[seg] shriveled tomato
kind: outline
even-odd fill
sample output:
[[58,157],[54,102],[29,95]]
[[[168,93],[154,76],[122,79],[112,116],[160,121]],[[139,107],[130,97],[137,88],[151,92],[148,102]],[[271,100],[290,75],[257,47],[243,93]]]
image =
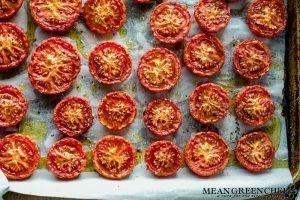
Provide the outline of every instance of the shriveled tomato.
[[189,105],[190,112],[193,118],[203,124],[212,124],[217,122],[223,119],[228,113],[230,105],[230,97],[227,91],[218,85],[211,83],[203,84],[195,89],[190,96],[190,100]]
[[23,4],[23,0],[1,0],[0,3],[0,20],[7,19],[8,19],[14,16],[18,11],[22,5]]
[[17,25],[13,23],[8,22],[2,23],[0,21],[0,71],[15,68],[19,66],[22,62],[24,62],[27,57],[28,49],[29,51],[28,41],[25,32]]
[[231,16],[229,8],[226,1],[224,0],[203,0],[198,3],[197,3],[194,8],[194,14],[197,22],[202,30],[202,31],[210,33],[216,33],[222,30],[226,27],[230,20]]
[[130,76],[132,69],[132,64],[130,56],[126,49],[121,45],[115,42],[103,42],[95,47],[95,49],[91,53],[89,59],[89,68],[90,72],[95,79],[101,83],[106,84],[113,84],[120,83],[126,80]]
[[165,48],[154,48],[144,54],[141,59],[139,63],[137,71],[138,77],[143,87],[144,87],[152,92],[162,92],[170,90],[171,88],[175,86],[179,79],[181,74],[181,68],[180,61],[176,55],[176,54],[169,50]]
[[32,17],[40,27],[49,32],[59,33],[64,32],[68,30],[72,27],[79,17],[82,6],[82,0],[46,0],[48,1],[42,0],[30,0],[29,4]]
[[78,177],[85,168],[86,167],[87,159],[87,155],[82,144],[78,141],[74,139],[70,138],[65,138],[61,140],[56,142],[47,153],[47,157],[46,159],[47,165],[51,172],[57,177],[61,179],[72,179]]
[[201,132],[197,134],[189,140],[184,150],[185,159],[186,163],[191,170],[196,174],[200,176],[210,176],[215,174],[222,170],[227,166],[229,155],[229,150],[225,140],[215,132],[208,131],[204,132]]
[[182,120],[182,115],[180,110],[176,104],[170,100],[166,99],[157,99],[149,103],[143,115],[144,115],[144,122],[146,126],[150,131],[159,136],[165,136],[173,134],[180,128]]
[[270,168],[274,159],[275,154],[275,150],[272,142],[270,138],[265,132],[259,131],[257,132],[253,132],[245,135],[239,139],[235,152],[237,158],[240,164],[249,170],[255,172],[261,171]]
[[0,88],[0,128],[12,127],[17,125],[18,124],[19,124],[26,114],[28,108],[28,104],[26,98],[21,91],[14,87],[9,85],[1,85]]
[[154,175],[162,177],[174,175],[180,168],[182,163],[182,156],[179,148],[173,143],[169,141],[158,141],[153,143],[146,149],[145,158],[145,162],[147,167]]
[[77,50],[72,44],[65,40],[61,38],[57,38],[53,37],[46,40],[39,44],[36,49],[32,55],[28,68],[28,73],[29,79],[34,88],[40,92],[44,94],[56,94],[64,92],[69,89],[72,84],[80,71],[81,64],[80,60],[80,56]]
[[189,12],[187,8],[181,4],[173,2],[164,2],[159,5],[155,8],[151,14],[150,21],[150,26],[152,31],[155,38],[161,42],[169,44],[173,44],[182,41],[188,34],[190,30],[191,24],[191,17]]
[[269,71],[271,63],[271,56],[270,49],[262,42],[258,40],[253,39],[249,39],[242,42],[237,45],[234,52],[234,63],[235,69],[239,75],[249,80],[255,80],[263,76]]
[[37,167],[40,159],[40,153],[37,145],[34,140],[33,140],[27,136],[17,133],[11,134],[6,136],[0,140],[0,169],[5,175],[8,179],[17,180],[28,178],[30,176],[31,176]]
[[60,102],[55,108],[54,111],[54,120],[55,124],[59,131],[60,131],[64,134],[70,137],[75,137],[80,135],[84,133],[89,129],[92,124],[93,121],[92,110],[89,104],[86,100],[76,97],[68,97]]
[[93,149],[92,159],[95,170],[101,175],[109,179],[120,179],[124,178],[130,174],[135,166],[135,158],[136,152],[134,146],[127,140],[122,137],[118,136],[105,136],[104,138],[100,139]]
[[122,27],[126,20],[126,7],[123,1],[124,0],[87,0],[84,6],[84,18],[88,27],[93,31],[99,34],[105,34],[109,33],[114,32],[120,28],[121,27]]
[[137,109],[135,101],[132,97],[125,93],[120,91],[116,91],[118,92],[113,92],[109,93],[104,97],[100,103],[98,110],[98,118],[101,124],[107,128],[108,129],[114,131],[119,131],[129,126],[134,121],[137,111]]
[[223,44],[215,37],[211,35],[207,34],[198,34],[190,39],[186,45],[185,44],[184,52],[183,56],[185,65],[190,71],[196,75],[201,76],[210,76],[216,73],[220,70],[224,63],[225,59],[225,50]]
[[259,85],[254,85],[256,86],[250,86],[246,87],[243,89],[238,93],[235,101],[236,113],[239,119],[245,124],[249,126],[260,126],[266,124],[271,118],[274,111],[274,104],[272,99],[269,93],[266,89]]
[[287,21],[287,10],[284,4],[284,0],[254,0],[250,5],[248,9],[248,24],[251,31],[256,35],[261,37],[270,38],[276,36],[286,29]]

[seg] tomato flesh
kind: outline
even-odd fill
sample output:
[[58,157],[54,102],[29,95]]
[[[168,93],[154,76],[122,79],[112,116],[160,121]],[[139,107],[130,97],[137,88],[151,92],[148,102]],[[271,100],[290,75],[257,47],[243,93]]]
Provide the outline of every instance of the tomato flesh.
[[18,11],[22,5],[23,4],[23,0],[4,0],[0,1],[0,20],[7,19],[8,19],[14,16]]

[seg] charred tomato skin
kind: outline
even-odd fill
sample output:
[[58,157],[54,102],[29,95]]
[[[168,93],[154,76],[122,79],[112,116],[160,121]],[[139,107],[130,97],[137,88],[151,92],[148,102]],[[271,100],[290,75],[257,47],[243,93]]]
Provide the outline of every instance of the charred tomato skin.
[[[18,11],[21,7],[23,3],[23,0],[18,0],[14,3],[11,4],[13,4],[12,7],[10,7],[7,5],[6,9],[3,13],[3,11],[0,12],[0,20],[6,20],[12,18]],[[1,2],[6,2],[6,3],[10,0],[5,0]],[[3,8],[4,7],[1,7],[1,11]],[[1,6],[3,6],[2,4]]]
[[[120,83],[126,80],[130,75],[132,71],[132,62],[129,54],[127,50],[121,45],[115,42],[103,42],[95,47],[91,53],[89,59],[89,69],[92,76],[100,83],[109,85],[114,84]],[[103,65],[108,65],[110,68],[103,72],[104,71],[98,72],[102,69],[99,68],[106,67]],[[112,64],[107,62],[109,54],[110,55],[116,56],[110,60]],[[117,66],[118,68],[116,70],[116,65],[120,63],[116,61],[121,61],[121,66]],[[116,76],[114,70],[119,71]],[[100,58],[100,54],[102,57],[104,58]],[[120,59],[121,55],[123,57]],[[113,64],[114,66],[109,66]],[[108,73],[107,75],[103,73]]]
[[[19,133],[15,133],[6,136],[0,140],[0,169],[8,179],[15,180],[20,180],[25,179],[31,176],[34,172],[38,166],[40,158],[40,152],[36,142],[29,137]],[[15,165],[22,161],[22,171],[17,171],[13,169],[9,168],[9,166],[4,166],[9,164],[9,157],[6,155],[12,156],[11,160],[13,160]],[[12,168],[16,168],[16,166],[11,166]],[[1,160],[5,160],[3,164]]]
[[182,164],[182,156],[179,148],[173,143],[169,141],[157,141],[148,146],[145,153],[145,162],[148,170],[150,170],[155,176],[164,177],[170,176],[176,173],[180,168]]
[[250,171],[255,172],[257,172],[265,170],[272,167],[272,163],[274,159],[275,155],[275,149],[273,144],[270,138],[265,132],[260,131],[256,131],[247,134],[241,137],[239,140],[235,151],[236,157],[241,165]]
[[[109,179],[122,179],[126,177],[131,173],[134,168],[136,163],[135,159],[136,151],[134,147],[131,142],[127,140],[120,136],[109,135],[104,137],[98,141],[93,150],[92,155],[92,159],[95,170],[102,176]],[[115,164],[119,165],[121,162],[121,166],[116,167]],[[112,172],[116,170],[118,172]],[[107,166],[107,164],[111,166]]]
[[[196,174],[203,177],[211,176],[223,170],[227,165],[229,157],[229,149],[225,140],[215,132],[209,131],[206,131],[198,133],[189,140],[184,150],[185,161],[189,168]],[[215,157],[208,159],[208,164],[206,160],[207,158],[205,155],[210,154]],[[200,142],[204,143],[204,147],[200,146]],[[199,160],[203,157],[204,161]],[[213,161],[215,163],[209,163]],[[209,148],[213,147],[212,150]],[[216,151],[218,152],[211,152]]]

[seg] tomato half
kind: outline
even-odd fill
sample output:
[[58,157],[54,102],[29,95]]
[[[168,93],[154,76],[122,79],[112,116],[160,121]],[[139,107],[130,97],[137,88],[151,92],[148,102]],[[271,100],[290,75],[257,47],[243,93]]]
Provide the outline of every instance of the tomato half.
[[274,104],[272,99],[269,93],[266,89],[259,85],[254,85],[256,86],[250,86],[246,87],[243,89],[238,93],[235,101],[236,113],[239,119],[245,124],[249,126],[260,126],[266,124],[271,118],[275,108],[274,109]]
[[154,175],[162,177],[170,176],[174,174],[180,169],[182,162],[182,156],[179,148],[173,143],[169,141],[158,141],[153,143],[146,149],[145,156],[145,162],[147,167]]
[[227,166],[229,155],[229,150],[225,140],[215,132],[208,131],[204,132],[201,132],[197,134],[189,140],[184,150],[185,159],[186,163],[191,170],[196,174],[200,176],[210,176],[215,174],[222,170]]
[[104,138],[100,139],[93,149],[92,159],[95,170],[101,175],[109,179],[120,179],[124,178],[130,174],[135,166],[135,158],[136,152],[134,146],[127,140],[122,137],[118,136],[105,136]]
[[55,124],[59,131],[60,131],[64,134],[70,137],[75,137],[80,135],[86,132],[91,126],[93,122],[92,110],[89,104],[86,100],[76,97],[68,97],[60,102],[55,108],[54,111],[54,120]]
[[121,45],[115,42],[103,42],[95,47],[91,53],[89,59],[89,68],[90,72],[95,79],[101,83],[106,84],[113,84],[120,83],[126,80],[130,76],[132,69],[132,64],[130,56],[126,49]]
[[271,56],[270,49],[262,42],[254,39],[250,39],[242,42],[237,45],[234,52],[234,67],[238,74],[245,78],[249,80],[255,80],[263,76],[269,71],[271,63]]
[[79,53],[73,45],[67,41],[61,38],[57,38],[53,37],[43,41],[38,45],[36,49],[33,53],[28,67],[28,73],[29,79],[34,88],[41,93],[46,94],[56,94],[64,92],[71,87],[72,84],[75,80],[80,70],[81,65]]
[[2,23],[0,21],[0,71],[15,68],[17,67],[26,60],[29,47],[27,37],[24,31],[17,25],[13,23],[8,22]]
[[26,114],[28,107],[28,103],[26,99],[26,98],[21,91],[14,87],[9,85],[1,85],[0,88],[0,128],[4,128],[16,126],[18,124],[19,124]]
[[175,86],[179,79],[181,74],[181,66],[180,61],[176,55],[176,54],[169,50],[165,48],[154,48],[144,54],[140,60],[138,67],[137,72],[138,77],[142,86],[152,92],[162,92],[170,90],[171,88]]
[[184,52],[183,56],[185,65],[190,71],[196,75],[201,76],[210,76],[216,73],[220,70],[223,65],[225,61],[225,50],[223,44],[215,37],[211,35],[207,34],[198,34],[190,39],[186,45],[185,44]]
[[256,172],[264,170],[270,168],[274,159],[275,154],[275,150],[272,142],[269,136],[265,133],[261,131],[257,132],[253,132],[245,135],[239,139],[235,152],[236,153],[236,157],[241,165],[251,171]]
[[248,9],[248,24],[251,31],[256,35],[261,37],[270,38],[276,36],[286,29],[287,21],[287,10],[283,0],[254,0],[250,5]]
[[193,118],[203,124],[212,124],[217,122],[225,118],[228,112],[230,105],[230,97],[227,91],[218,85],[211,83],[206,83],[198,87],[192,92],[190,96],[189,107],[190,112]]
[[126,7],[123,1],[124,0],[87,0],[84,6],[83,13],[84,11],[84,18],[88,27],[93,31],[99,34],[105,34],[109,33],[114,32],[120,28],[122,27],[126,20]]
[[30,0],[29,4],[32,17],[40,27],[49,32],[57,33],[61,33],[67,31],[72,27],[79,17],[82,6],[82,0],[46,0],[48,1],[42,0]]
[[139,3],[143,3],[153,1],[151,0],[132,0]]
[[130,125],[134,121],[137,111],[137,109],[135,101],[132,97],[125,93],[120,91],[116,91],[118,92],[113,92],[109,93],[104,97],[100,103],[98,110],[98,118],[101,124],[107,128],[108,129],[114,131],[119,131],[124,129]]
[[23,0],[1,0],[0,3],[0,20],[7,19],[8,19],[14,16],[18,11],[22,5],[23,4]]
[[182,41],[188,34],[190,30],[191,24],[191,16],[187,8],[181,4],[173,2],[165,2],[160,4],[155,8],[151,14],[150,21],[150,26],[152,31],[155,38],[161,42],[169,44],[173,44]]
[[61,140],[56,142],[47,153],[47,157],[46,159],[47,165],[51,172],[57,177],[61,179],[72,179],[78,177],[85,168],[86,167],[87,159],[87,155],[82,144],[78,141],[72,138],[65,138]]
[[19,180],[27,178],[33,174],[39,163],[40,158],[40,154],[39,149],[37,145],[34,140],[33,140],[27,136],[17,133],[11,134],[6,136],[0,140],[0,169],[8,179]]
[[230,20],[231,16],[229,8],[226,1],[224,0],[203,0],[198,3],[197,3],[194,8],[194,12],[195,18],[197,22],[201,29],[205,32],[212,33],[216,33],[222,30],[226,27]]

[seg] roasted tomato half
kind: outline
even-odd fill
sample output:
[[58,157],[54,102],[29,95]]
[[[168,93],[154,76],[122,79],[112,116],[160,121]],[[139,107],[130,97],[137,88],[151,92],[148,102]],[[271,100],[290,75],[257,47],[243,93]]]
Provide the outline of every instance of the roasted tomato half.
[[173,134],[180,128],[182,120],[182,114],[180,110],[176,104],[170,100],[166,99],[158,99],[149,103],[145,111],[144,112],[144,122],[146,126],[150,131],[159,136],[165,136]]
[[287,10],[284,4],[284,0],[254,0],[250,5],[248,9],[248,24],[251,31],[256,35],[261,37],[270,38],[276,36],[280,33],[285,30],[287,22]]
[[93,150],[92,158],[94,167],[97,172],[101,175],[109,179],[120,179],[124,178],[130,174],[135,166],[135,158],[136,152],[134,146],[127,140],[122,137],[118,136],[106,136],[98,141]]
[[123,1],[124,0],[87,0],[84,6],[84,18],[88,27],[93,31],[99,34],[105,34],[109,33],[114,32],[120,28],[121,27],[122,27],[126,20],[126,7]]
[[256,172],[264,170],[270,168],[274,159],[275,154],[275,150],[272,142],[270,138],[265,132],[260,131],[258,132],[253,132],[245,135],[239,139],[235,152],[237,158],[241,165],[251,171]]
[[26,98],[21,91],[14,87],[9,85],[1,85],[0,88],[0,128],[4,128],[16,126],[18,124],[19,124],[26,114],[28,108],[28,104]]
[[40,92],[44,94],[56,94],[64,92],[69,89],[72,84],[80,71],[81,64],[80,60],[80,56],[77,50],[72,44],[61,38],[54,38],[54,37],[44,41],[38,45],[36,49],[33,53],[28,67],[28,73],[29,79],[34,88]]
[[222,30],[226,27],[229,22],[231,17],[229,8],[226,1],[224,0],[203,0],[201,1],[195,5],[194,9],[194,13],[196,20],[200,27],[204,32],[212,33],[216,33]]
[[42,0],[30,0],[30,8],[31,14],[34,19],[39,26],[45,30],[49,32],[59,33],[64,32],[68,30],[72,27],[79,17],[82,6],[82,0],[46,0],[48,1]]
[[215,174],[222,170],[227,166],[229,155],[229,150],[225,140],[215,132],[206,131],[208,132],[201,132],[197,134],[189,140],[184,150],[185,159],[186,163],[191,170],[196,174],[200,176],[210,176]]
[[153,1],[151,0],[132,0],[139,3],[143,3]]
[[147,89],[152,92],[162,92],[170,90],[171,88],[175,86],[179,79],[181,74],[181,68],[180,61],[176,55],[176,54],[169,50],[165,48],[154,48],[144,54],[141,59],[139,63],[137,71],[138,77],[143,87]]
[[179,3],[171,2],[165,2],[157,6],[153,11],[150,18],[150,26],[152,31],[155,38],[161,42],[169,44],[173,44],[181,41],[188,35],[191,25],[191,17],[189,12],[187,8]]
[[217,122],[225,118],[228,112],[230,105],[230,97],[227,91],[218,85],[211,83],[207,83],[198,87],[194,90],[190,96],[190,100],[189,105],[190,112],[193,118],[203,124],[212,124]]
[[23,4],[23,0],[1,0],[0,3],[0,20],[7,19],[8,19],[14,16]]
[[35,141],[28,137],[21,134],[16,133],[8,135],[0,140],[0,169],[5,175],[8,179],[17,180],[23,179],[27,178],[33,174],[39,163],[40,158],[40,154],[39,149]]
[[72,179],[78,177],[85,168],[86,167],[87,159],[87,155],[82,144],[78,141],[74,139],[70,138],[65,138],[55,143],[48,152],[47,154],[47,158],[46,159],[47,165],[51,172],[57,177],[61,179]]
[[182,163],[182,156],[179,148],[173,143],[169,141],[158,141],[153,143],[146,149],[145,158],[145,162],[147,167],[154,175],[162,177],[174,175],[180,168]]
[[98,118],[101,124],[107,128],[108,129],[114,131],[118,131],[122,130],[130,125],[134,121],[137,111],[137,109],[135,101],[132,97],[125,93],[120,91],[116,91],[118,92],[113,92],[109,93],[104,97],[100,103],[98,110]]
[[132,64],[131,59],[129,54],[125,48],[119,44],[115,42],[103,42],[95,47],[95,48],[91,53],[89,59],[89,68],[90,72],[95,79],[101,83],[106,84],[113,84],[120,83],[126,80],[130,76],[132,69]]
[[196,75],[201,76],[210,76],[216,73],[220,70],[224,63],[225,59],[225,50],[223,44],[215,37],[211,35],[207,34],[198,34],[190,39],[186,45],[185,44],[183,59],[184,57],[184,62],[186,66],[190,71]]
[[274,104],[272,99],[269,93],[266,89],[259,85],[254,85],[256,86],[250,86],[246,87],[241,91],[238,93],[235,101],[236,113],[239,119],[245,124],[249,126],[260,126],[266,124],[271,118],[274,111]]
[[70,97],[63,100],[55,107],[54,112],[54,120],[55,124],[59,131],[60,131],[64,134],[70,137],[75,137],[80,135],[84,133],[89,129],[93,122],[92,110],[89,104],[86,100],[80,98],[74,97]]
[[249,80],[255,80],[263,76],[269,71],[271,63],[271,56],[270,49],[262,42],[254,39],[250,39],[242,42],[237,45],[234,52],[234,67],[238,74],[245,78]]
[[27,57],[27,55],[29,48],[28,41],[25,32],[17,25],[16,24],[7,22],[3,23],[0,22],[0,71],[18,67],[22,62],[24,62]]

